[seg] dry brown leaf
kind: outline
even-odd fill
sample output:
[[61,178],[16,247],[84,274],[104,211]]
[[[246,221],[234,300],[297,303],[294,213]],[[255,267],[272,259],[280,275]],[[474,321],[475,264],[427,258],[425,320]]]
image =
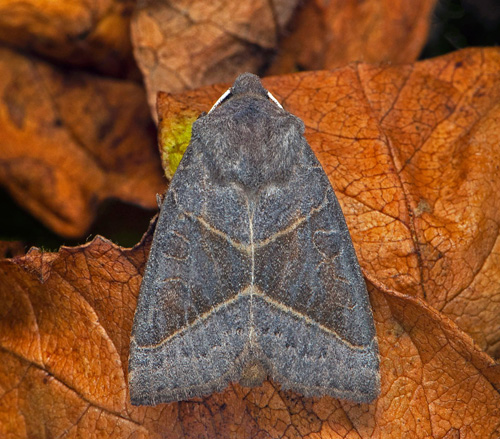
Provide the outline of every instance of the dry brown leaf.
[[[262,74],[271,63],[270,73],[285,73],[303,69],[333,68],[356,60],[404,62],[414,62],[426,40],[429,20],[436,0],[403,1],[375,0],[368,2],[351,1],[333,2],[308,1],[297,11],[298,1],[268,0],[230,2],[223,0],[208,2],[201,0],[146,0],[139,3],[132,22],[132,33],[135,56],[145,79],[150,107],[154,115],[157,91],[177,92],[219,82],[232,82],[238,73],[248,71]],[[287,29],[294,14],[294,24],[291,34]]]
[[136,0],[77,0],[69,1],[11,0],[1,0],[0,5],[0,42],[25,51],[34,52],[46,57],[68,64],[81,67],[90,67],[106,73],[121,77],[136,69],[132,56],[129,27],[131,14]]
[[396,63],[410,63],[417,59],[427,39],[431,15],[437,0],[422,0],[418,1],[394,0],[326,2],[319,0],[308,0],[294,18],[293,31],[284,38],[277,56],[267,74],[276,74],[292,72],[297,69],[307,70],[331,69],[343,66],[353,61],[363,61],[369,63],[389,62]]
[[0,182],[20,204],[56,232],[67,237],[81,236],[93,220],[98,203],[103,199],[114,197],[149,208],[156,207],[155,192],[163,192],[164,184],[157,158],[156,138],[142,88],[133,82],[107,79],[81,73],[64,73],[43,62],[30,59],[6,49],[0,49],[0,139]]
[[277,45],[278,39],[293,13],[298,1],[266,0],[229,2],[225,0],[207,2],[203,0],[146,0],[138,3],[132,22],[132,35],[135,57],[142,71],[148,92],[148,98],[153,115],[156,102],[156,93],[161,90],[175,92],[223,81],[232,80],[239,73],[246,71],[257,72],[267,61]]
[[[469,49],[431,60],[405,66],[385,67],[358,64],[331,72],[313,72],[265,79],[264,83],[289,111],[303,119],[306,125],[306,136],[326,171],[340,199],[365,275],[378,287],[397,290],[421,298],[450,317],[488,352],[496,357],[500,350],[500,270],[500,245],[498,241],[500,218],[500,130],[500,51],[496,49]],[[188,130],[193,113],[209,109],[226,86],[213,86],[175,96],[162,94],[159,101],[160,138],[164,140],[164,149],[176,150],[176,145],[171,145],[167,130],[175,126]]]
[[[307,136],[332,181],[346,216],[369,287],[380,348],[382,393],[374,403],[360,405],[328,398],[305,398],[291,392],[282,392],[276,383],[266,382],[259,388],[249,389],[233,384],[221,393],[185,402],[138,408],[130,406],[126,381],[129,338],[137,296],[151,236],[132,250],[122,249],[99,237],[87,245],[47,254],[33,248],[26,256],[0,262],[0,391],[0,437],[32,437],[43,431],[47,437],[142,437],[189,438],[193,437],[250,438],[287,437],[386,438],[497,438],[500,434],[500,367],[442,311],[467,328],[475,322],[480,345],[493,350],[498,337],[491,316],[497,315],[499,270],[493,264],[498,222],[496,188],[500,183],[496,170],[500,160],[496,154],[500,81],[500,50],[467,50],[411,66],[382,68],[359,64],[332,72],[307,73],[267,79],[264,84],[293,112],[306,121]],[[174,97],[163,95],[161,124],[181,124],[182,114],[169,120],[169,107],[191,116],[197,107],[209,108],[222,88],[212,87]],[[469,272],[463,267],[478,267]]]

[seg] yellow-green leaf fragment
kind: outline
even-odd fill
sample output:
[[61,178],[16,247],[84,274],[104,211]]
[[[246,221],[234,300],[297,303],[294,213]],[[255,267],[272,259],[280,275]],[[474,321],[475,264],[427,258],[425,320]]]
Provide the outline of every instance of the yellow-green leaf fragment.
[[179,114],[170,118],[166,118],[160,121],[159,126],[159,132],[158,136],[159,146],[163,169],[168,180],[171,180],[190,141],[192,125],[197,118],[196,115]]

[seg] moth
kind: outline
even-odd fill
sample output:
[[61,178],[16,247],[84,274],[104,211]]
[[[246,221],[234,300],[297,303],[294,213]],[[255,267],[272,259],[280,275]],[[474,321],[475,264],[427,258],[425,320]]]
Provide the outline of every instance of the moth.
[[367,290],[341,209],[328,178],[304,137],[304,122],[284,109],[253,74],[246,73],[239,76],[208,113],[193,123],[191,141],[172,180],[161,207],[135,313],[130,347],[129,382],[131,400],[134,405],[148,405],[183,400],[223,390],[232,381],[245,386],[258,386],[267,378],[306,396],[328,395],[357,402],[370,402],[378,396],[380,387],[378,346]]

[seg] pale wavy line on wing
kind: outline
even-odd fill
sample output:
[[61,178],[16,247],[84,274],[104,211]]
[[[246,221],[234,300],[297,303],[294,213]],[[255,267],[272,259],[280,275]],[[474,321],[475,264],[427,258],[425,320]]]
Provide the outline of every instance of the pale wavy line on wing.
[[199,325],[221,310],[237,302],[240,298],[253,295],[261,298],[267,303],[303,321],[308,325],[315,326],[323,332],[331,335],[353,350],[363,351],[369,348],[370,344],[362,345],[356,345],[351,343],[338,334],[337,332],[288,306],[285,305],[267,296],[259,289],[249,285],[236,295],[212,308],[199,316],[187,326],[185,326],[170,334],[158,343],[150,345],[137,345],[142,349],[156,349],[167,343],[173,338],[181,335],[194,326]]
[[[254,244],[254,249],[256,250],[264,247],[275,241],[279,238],[293,232],[295,230],[302,224],[310,220],[312,216],[324,209],[329,202],[326,194],[322,203],[317,207],[313,207],[307,215],[299,217],[293,222],[285,228],[266,238],[259,241]],[[188,217],[196,220],[210,232],[224,239],[235,248],[249,256],[252,254],[252,245],[243,243],[230,238],[227,234],[213,226],[201,216],[197,216],[190,212],[182,212]]]

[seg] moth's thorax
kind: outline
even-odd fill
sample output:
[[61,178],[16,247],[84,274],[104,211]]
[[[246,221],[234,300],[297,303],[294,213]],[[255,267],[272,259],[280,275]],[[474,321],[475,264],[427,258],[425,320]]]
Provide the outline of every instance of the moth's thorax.
[[217,180],[228,184],[236,183],[252,191],[263,185],[283,180],[291,171],[295,163],[299,162],[300,146],[304,140],[303,136],[304,126],[301,120],[282,109],[265,97],[247,94],[232,99],[206,116],[198,120],[193,127],[193,135],[199,136],[200,140],[206,145],[205,156],[207,167]]

